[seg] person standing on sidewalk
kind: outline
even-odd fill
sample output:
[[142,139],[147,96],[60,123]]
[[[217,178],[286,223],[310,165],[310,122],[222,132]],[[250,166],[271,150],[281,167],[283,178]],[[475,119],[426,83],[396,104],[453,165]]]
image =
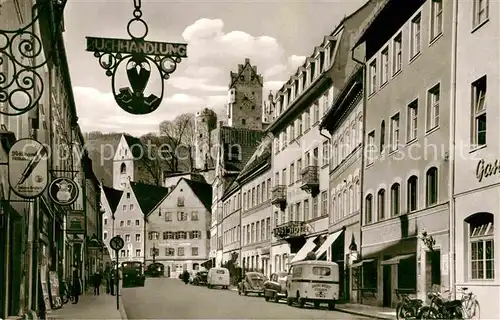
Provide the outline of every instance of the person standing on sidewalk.
[[93,279],[94,291],[94,295],[100,295],[100,287],[102,280],[102,276],[100,271],[98,270],[94,275]]
[[72,290],[72,294],[74,298],[73,304],[77,304],[79,300],[80,290],[81,292],[80,279],[78,270],[77,265],[74,265],[73,268]]
[[104,273],[104,279],[106,286],[106,294],[110,294],[111,290],[110,285],[110,268],[109,264],[107,264]]
[[116,272],[113,267],[112,269],[111,267],[109,276],[110,284],[109,283],[111,295],[115,296],[115,287],[114,287],[116,276]]

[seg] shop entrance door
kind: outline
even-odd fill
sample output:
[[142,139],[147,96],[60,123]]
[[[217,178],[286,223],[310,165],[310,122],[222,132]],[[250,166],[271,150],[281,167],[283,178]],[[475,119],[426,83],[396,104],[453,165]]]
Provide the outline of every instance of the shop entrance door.
[[[389,307],[391,306],[392,294],[392,265],[384,265],[383,268],[383,307]],[[389,258],[385,259],[383,260],[387,260]]]
[[425,268],[426,272],[425,277],[426,275],[426,292],[430,292],[433,286],[441,287],[441,272],[440,267],[441,263],[440,258],[441,257],[440,250],[434,250],[436,251],[426,252],[426,266]]

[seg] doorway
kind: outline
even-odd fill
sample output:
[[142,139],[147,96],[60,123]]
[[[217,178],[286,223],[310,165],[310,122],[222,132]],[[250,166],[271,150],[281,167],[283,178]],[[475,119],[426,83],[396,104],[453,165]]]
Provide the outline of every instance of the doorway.
[[431,292],[434,286],[441,286],[441,268],[440,270],[441,262],[441,257],[440,250],[433,250],[435,251],[426,252],[426,264],[425,269],[426,275],[425,273],[426,283],[426,292]]
[[[383,265],[383,307],[391,307],[392,299],[392,265]],[[390,257],[384,257],[384,261],[390,259]]]

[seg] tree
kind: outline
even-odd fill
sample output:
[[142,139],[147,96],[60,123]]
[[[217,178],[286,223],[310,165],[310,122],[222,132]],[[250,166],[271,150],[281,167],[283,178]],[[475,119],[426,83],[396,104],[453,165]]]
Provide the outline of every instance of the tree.
[[196,142],[195,135],[195,119],[194,114],[185,113],[178,116],[172,121],[167,120],[160,123],[159,129],[160,133],[160,137],[164,138],[167,144],[165,152],[169,153],[169,156],[166,162],[166,170],[170,172],[189,171],[193,171],[194,165],[193,148]]
[[166,167],[168,153],[165,153],[163,149],[165,144],[164,138],[158,136],[153,133],[148,133],[148,134],[141,136],[140,139],[143,145],[143,149],[144,153],[138,163],[139,172],[144,173],[140,175],[144,178],[144,175],[149,176],[149,181],[140,181],[143,182],[149,182],[157,186],[163,186],[162,174]]

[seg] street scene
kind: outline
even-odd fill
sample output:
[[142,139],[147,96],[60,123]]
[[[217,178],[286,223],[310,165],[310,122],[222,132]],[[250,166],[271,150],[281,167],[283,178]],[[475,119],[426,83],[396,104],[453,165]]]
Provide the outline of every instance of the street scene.
[[227,1],[193,0],[171,1],[127,0],[102,1],[72,0],[0,0],[0,319],[475,319],[497,319],[500,314],[500,271],[494,257],[500,256],[498,240],[500,199],[498,125],[500,62],[499,40],[500,2],[491,0],[333,0]]
[[[285,300],[278,303],[265,301],[262,297],[254,296],[239,296],[236,292],[231,290],[209,289],[205,287],[186,285],[179,279],[148,279],[147,287],[125,289],[123,293],[123,299],[128,318],[133,319],[254,319],[369,319],[367,317],[334,311],[330,311],[326,308],[316,309],[307,307],[303,309],[287,307]],[[173,296],[166,301],[164,295],[159,295],[158,292],[176,292]]]

